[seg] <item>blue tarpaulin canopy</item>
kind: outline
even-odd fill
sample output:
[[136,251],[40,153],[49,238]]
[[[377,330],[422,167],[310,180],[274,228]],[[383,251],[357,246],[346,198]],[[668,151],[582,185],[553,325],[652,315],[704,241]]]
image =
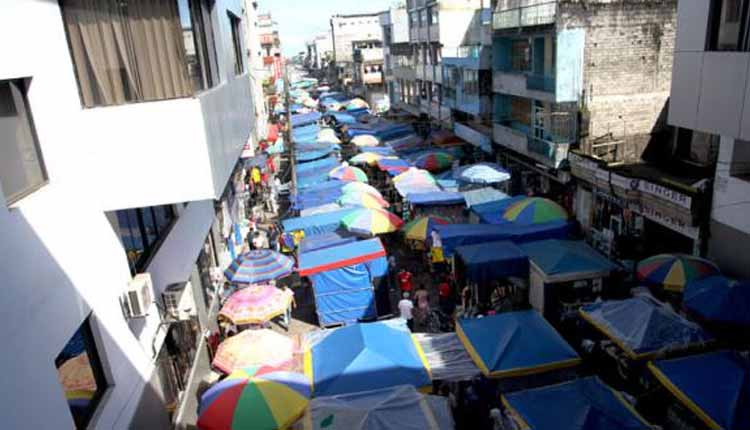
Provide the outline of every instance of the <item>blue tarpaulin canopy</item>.
[[431,379],[428,368],[421,349],[404,324],[398,325],[388,322],[377,322],[365,324],[357,324],[337,329],[312,346],[310,352],[306,356],[305,369],[312,381],[314,396],[326,396],[372,390],[400,385],[411,385],[419,388],[430,385]]
[[395,152],[390,146],[384,145],[386,146],[378,146],[364,147],[360,149],[360,152],[369,152],[377,154],[384,156],[396,156]]
[[355,116],[349,112],[327,111],[324,115],[330,115],[335,118],[338,123],[347,124],[355,124],[358,122]]
[[660,382],[670,391],[710,429],[741,430],[750,429],[750,360],[733,351],[720,351],[668,360],[658,360],[648,366]]
[[533,264],[540,269],[546,281],[559,281],[565,278],[574,277],[578,279],[608,276],[606,275],[620,267],[602,255],[583,241],[551,239],[524,243],[520,246]]
[[292,127],[296,127],[311,124],[317,122],[321,118],[321,114],[318,112],[311,112],[309,113],[296,115],[292,115],[290,121]]
[[295,157],[297,161],[302,163],[316,160],[321,159],[336,151],[335,149],[331,148],[320,149],[299,151],[296,152]]
[[462,262],[467,280],[478,283],[490,281],[512,276],[527,277],[529,273],[529,266],[528,257],[520,247],[509,241],[499,241],[456,247],[455,253],[458,260]]
[[395,184],[395,187],[400,196],[405,198],[408,194],[426,193],[441,192],[440,187],[433,183],[421,182],[414,182],[402,181]]
[[298,175],[304,172],[312,171],[314,172],[318,172],[323,170],[327,173],[332,169],[340,164],[340,162],[337,157],[333,156],[329,156],[329,157],[318,160],[302,163],[298,163],[295,165],[295,169]]
[[528,375],[578,365],[580,361],[578,354],[573,349],[540,314],[533,310],[526,311],[507,312],[481,318],[459,319],[456,328],[456,332],[474,361],[486,377],[508,377]]
[[351,234],[345,231],[337,231],[303,238],[299,245],[298,252],[301,254],[321,249],[333,247],[352,242],[357,241],[358,237]]
[[296,195],[293,200],[293,209],[301,210],[316,207],[336,202],[342,196],[342,187],[348,182],[340,181],[323,181],[306,188]]
[[635,411],[624,399],[621,395],[613,390],[596,377],[592,376],[554,385],[507,394],[502,397],[503,402],[521,422],[515,423],[522,428],[533,430],[648,430],[654,428],[640,416]]
[[527,198],[526,196],[514,196],[509,198],[485,203],[475,204],[469,209],[477,215],[481,223],[488,224],[494,224],[496,225],[509,223],[510,221],[504,219],[503,214],[508,207],[519,201],[521,201]]
[[723,276],[713,276],[688,283],[683,293],[683,302],[686,308],[693,312],[706,321],[745,326],[750,326],[750,280],[742,281],[735,281]]
[[580,311],[581,316],[618,345],[627,354],[633,359],[645,359],[670,350],[680,350],[704,344],[712,340],[711,336],[698,325],[684,318],[653,299],[643,296],[639,296],[624,300],[614,300],[595,303],[583,306]]
[[289,218],[282,221],[282,225],[285,232],[292,232],[300,230],[304,232],[305,236],[327,233],[335,231],[339,228],[341,218],[351,213],[354,209],[349,208],[345,208],[338,211],[324,213],[303,217]]
[[461,167],[454,174],[454,178],[465,183],[480,184],[489,184],[502,182],[510,179],[510,174],[504,169],[496,163],[488,163],[479,163]]
[[464,205],[465,201],[463,195],[457,192],[443,191],[435,191],[433,192],[424,192],[426,193],[419,192],[407,194],[407,199],[410,204],[417,206],[439,206],[460,205]]
[[412,166],[411,164],[401,159],[379,159],[377,163],[378,168],[387,172],[391,176],[396,176],[401,173],[402,173]]
[[[352,242],[333,247],[325,248],[303,253],[299,255],[298,270],[300,276],[307,276],[329,270],[366,262],[386,256],[386,252],[379,238]],[[383,272],[379,271],[375,276],[382,276]]]
[[517,225],[510,223],[499,225],[477,224],[454,224],[438,225],[434,227],[441,239],[444,255],[448,257],[452,256],[456,247],[466,245],[505,240],[510,240],[517,244],[537,240],[553,238],[563,238],[567,237],[572,228],[571,224],[562,222],[549,223],[532,225]]
[[317,134],[321,127],[316,124],[310,124],[303,126],[293,127],[292,132],[292,137],[296,137],[305,135],[310,134]]
[[478,205],[496,202],[503,200],[508,199],[510,196],[495,189],[490,187],[486,187],[482,188],[476,189],[463,192],[467,207],[471,208]]

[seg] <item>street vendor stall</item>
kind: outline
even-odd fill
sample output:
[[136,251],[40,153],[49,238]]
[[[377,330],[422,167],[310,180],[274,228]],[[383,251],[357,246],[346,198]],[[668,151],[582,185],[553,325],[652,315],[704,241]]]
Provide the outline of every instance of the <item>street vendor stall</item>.
[[[496,241],[457,247],[455,251],[454,268],[457,279],[463,284],[469,285],[473,290],[472,297],[485,308],[497,311],[514,309],[518,306],[525,305],[528,301],[528,289],[529,259],[523,250],[517,245],[509,241]],[[493,298],[493,286],[499,288],[499,297]],[[492,303],[496,299],[498,303]]]
[[317,214],[309,216],[283,219],[282,224],[283,228],[286,233],[293,233],[297,231],[302,231],[307,236],[332,232],[338,230],[340,226],[340,221],[342,217],[351,213],[357,209],[350,208],[343,208],[340,210]]

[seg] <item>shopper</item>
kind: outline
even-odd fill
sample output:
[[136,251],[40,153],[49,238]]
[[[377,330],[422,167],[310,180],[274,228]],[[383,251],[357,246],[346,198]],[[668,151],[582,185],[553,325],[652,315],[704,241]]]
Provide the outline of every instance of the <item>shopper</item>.
[[399,287],[402,293],[407,292],[411,292],[412,288],[412,273],[404,269],[401,269],[397,276]]
[[399,301],[398,306],[400,317],[405,320],[410,331],[413,331],[413,316],[412,312],[414,305],[409,298],[410,297],[409,292],[404,292],[402,295],[403,298]]
[[429,294],[426,288],[421,284],[416,291],[415,295],[415,299],[417,304],[418,315],[420,324],[423,324],[425,322],[430,310],[429,299]]

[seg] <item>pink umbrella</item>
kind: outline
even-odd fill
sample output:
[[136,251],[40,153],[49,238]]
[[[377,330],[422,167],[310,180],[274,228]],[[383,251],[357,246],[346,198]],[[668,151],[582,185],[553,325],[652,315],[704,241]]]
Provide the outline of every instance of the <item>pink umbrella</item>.
[[263,285],[251,285],[238,291],[231,295],[220,311],[218,315],[224,317],[237,325],[262,323],[282,314],[289,308],[292,300],[292,294],[290,290],[280,290],[273,285]]
[[226,373],[230,373],[237,369],[252,366],[268,365],[280,367],[291,366],[294,360],[294,343],[292,339],[268,329],[259,329],[257,330],[246,330],[223,341],[218,348],[212,364],[216,368]]

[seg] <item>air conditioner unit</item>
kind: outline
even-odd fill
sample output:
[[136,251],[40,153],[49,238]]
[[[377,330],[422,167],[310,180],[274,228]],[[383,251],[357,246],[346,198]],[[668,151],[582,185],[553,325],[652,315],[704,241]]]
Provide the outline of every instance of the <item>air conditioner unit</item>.
[[169,319],[181,321],[188,320],[197,315],[196,305],[193,293],[192,284],[188,281],[169,285],[162,294],[162,298],[166,315]]
[[141,318],[147,316],[149,308],[153,302],[153,286],[151,277],[149,273],[139,273],[129,283],[126,291],[123,297],[123,306],[126,312],[127,318]]

